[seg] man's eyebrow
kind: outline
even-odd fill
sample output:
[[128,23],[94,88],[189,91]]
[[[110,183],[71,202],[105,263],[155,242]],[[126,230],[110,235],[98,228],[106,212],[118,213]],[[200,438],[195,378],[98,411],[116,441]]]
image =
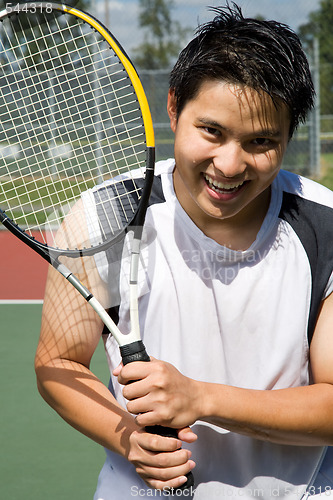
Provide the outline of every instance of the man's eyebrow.
[[[276,138],[281,137],[281,132],[279,129],[271,128],[262,128],[264,129],[260,129],[251,131],[251,135],[253,135],[257,137],[267,137]],[[224,126],[218,122],[214,120],[210,120],[205,118],[198,118],[199,122],[206,126],[206,127],[215,128],[223,130],[227,132],[232,132],[229,128]]]
[[211,120],[204,118],[200,118],[200,117],[198,118],[199,122],[208,127],[213,128],[219,128],[227,131],[231,131],[230,130],[219,123],[213,120]]

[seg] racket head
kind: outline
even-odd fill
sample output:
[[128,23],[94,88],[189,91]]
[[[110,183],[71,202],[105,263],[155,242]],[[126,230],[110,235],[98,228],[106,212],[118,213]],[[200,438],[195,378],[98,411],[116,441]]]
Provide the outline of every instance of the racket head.
[[[62,4],[47,2],[27,2],[0,13],[0,219],[6,227],[47,258],[52,254],[91,255],[116,241],[131,226],[142,226],[147,206],[154,173],[154,132],[147,99],[135,68],[117,40],[101,23],[87,13]],[[95,204],[94,225],[89,220],[89,203],[82,201],[82,194],[87,192]],[[97,222],[101,214],[108,219],[101,224]]]

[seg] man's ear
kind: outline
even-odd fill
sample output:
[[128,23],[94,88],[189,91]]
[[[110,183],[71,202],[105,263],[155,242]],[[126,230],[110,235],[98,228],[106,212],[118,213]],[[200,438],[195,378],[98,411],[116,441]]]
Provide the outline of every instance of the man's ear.
[[167,106],[167,110],[170,120],[170,124],[171,130],[175,133],[177,125],[177,112],[176,99],[173,90],[169,90],[168,95]]

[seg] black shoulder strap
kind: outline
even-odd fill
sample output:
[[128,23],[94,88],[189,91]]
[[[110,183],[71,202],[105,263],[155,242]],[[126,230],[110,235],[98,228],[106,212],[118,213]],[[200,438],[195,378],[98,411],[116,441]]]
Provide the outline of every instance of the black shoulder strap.
[[310,201],[294,194],[284,192],[282,205],[279,217],[289,223],[298,236],[305,250],[309,260],[311,270],[312,282],[312,288],[310,310],[308,322],[308,338],[310,343],[313,335],[323,295],[325,289],[329,278],[333,270],[333,209],[315,202]]

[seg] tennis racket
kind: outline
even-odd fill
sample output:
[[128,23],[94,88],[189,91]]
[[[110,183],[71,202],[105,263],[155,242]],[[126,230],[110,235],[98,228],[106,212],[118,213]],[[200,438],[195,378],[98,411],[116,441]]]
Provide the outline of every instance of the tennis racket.
[[[148,104],[138,75],[127,55],[112,34],[98,21],[87,13],[65,5],[49,2],[29,2],[9,5],[0,14],[0,218],[5,227],[47,261],[72,284],[94,309],[118,343],[124,364],[135,361],[150,361],[140,336],[137,293],[140,246],[143,226],[154,175],[154,132]],[[99,301],[74,273],[67,263],[104,252],[126,237],[131,241],[129,291],[131,332],[125,335],[121,333]],[[146,431],[173,437],[177,435],[177,430],[155,426]],[[180,489],[193,486],[193,475],[189,473],[187,482]],[[84,192],[93,203],[93,208],[87,211]]]

